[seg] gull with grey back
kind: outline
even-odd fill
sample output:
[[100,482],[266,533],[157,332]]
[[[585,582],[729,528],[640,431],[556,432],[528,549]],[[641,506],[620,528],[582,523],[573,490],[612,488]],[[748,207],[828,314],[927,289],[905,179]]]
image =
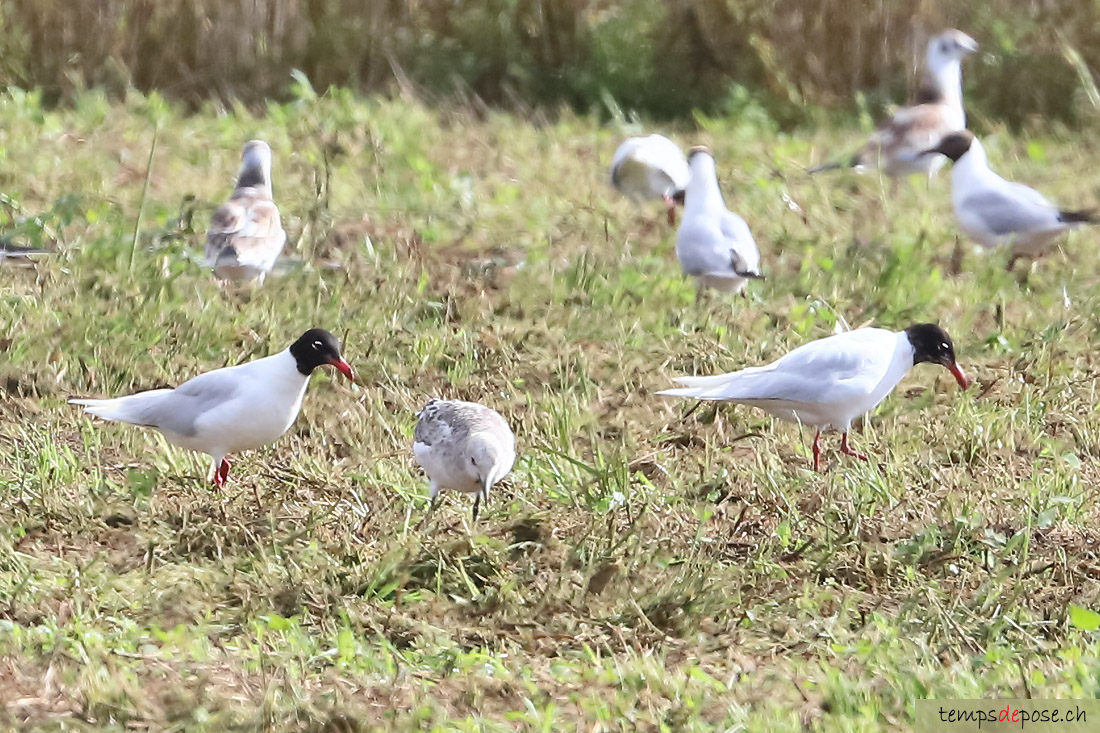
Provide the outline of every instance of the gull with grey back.
[[212,268],[219,281],[254,281],[260,286],[274,266],[285,245],[286,234],[282,227],[279,211],[273,200],[271,175],[272,171],[272,150],[264,140],[251,140],[244,146],[241,165],[234,191],[229,200],[220,206],[213,214],[207,231],[204,265]]
[[230,467],[228,456],[242,451],[256,449],[274,442],[286,432],[298,415],[311,373],[319,366],[332,365],[349,379],[355,378],[351,368],[341,355],[339,343],[331,333],[321,329],[310,329],[288,348],[276,354],[240,365],[222,368],[201,374],[173,389],[157,389],[112,399],[69,399],[70,404],[83,406],[86,413],[105,419],[156,428],[170,444],[210,455],[213,460],[213,484],[219,488],[225,484]]
[[925,151],[926,156],[952,160],[952,203],[960,228],[984,248],[1008,247],[1011,253],[1006,267],[1010,271],[1018,258],[1035,259],[1042,257],[1062,234],[1083,224],[1099,222],[1096,213],[1090,210],[1063,210],[1048,201],[1041,193],[1027,186],[1004,179],[989,167],[987,155],[980,141],[967,129],[946,136],[935,146]]
[[899,332],[876,328],[864,328],[835,335],[802,345],[770,364],[715,376],[677,378],[676,382],[685,386],[657,393],[663,395],[737,403],[757,407],[778,418],[811,426],[817,430],[813,443],[814,470],[820,470],[820,436],[823,431],[832,428],[843,432],[841,451],[864,461],[868,458],[848,447],[848,434],[852,421],[871,410],[886,398],[915,364],[926,362],[940,364],[950,371],[961,389],[967,389],[969,381],[957,363],[951,337],[936,324],[915,324]]
[[440,492],[445,489],[474,494],[473,519],[477,520],[480,503],[488,501],[491,488],[511,471],[516,457],[515,436],[505,420],[498,412],[481,404],[455,400],[432,399],[420,411],[414,432],[414,456],[430,480],[430,512],[435,506]]
[[697,300],[707,288],[724,292],[741,293],[750,279],[762,279],[759,252],[750,230],[744,219],[727,209],[720,191],[714,158],[706,147],[694,147],[689,153],[688,159],[691,172],[691,178],[685,196],[685,211],[677,233],[676,254],[684,273],[694,278],[698,286]]

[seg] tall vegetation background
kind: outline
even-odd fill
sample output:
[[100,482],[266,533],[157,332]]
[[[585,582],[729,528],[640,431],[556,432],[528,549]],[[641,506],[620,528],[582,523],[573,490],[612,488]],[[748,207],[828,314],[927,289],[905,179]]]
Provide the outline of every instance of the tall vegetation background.
[[[968,105],[975,116],[1024,127],[1036,117],[1079,125],[1094,115],[1098,101],[1091,69],[1100,69],[1100,3],[1093,0],[1015,0],[899,2],[876,0],[297,0],[6,0],[0,8],[0,83],[43,88],[53,101],[82,88],[155,90],[196,105],[208,100],[253,103],[288,95],[292,69],[301,70],[319,90],[334,84],[383,94],[402,89],[519,107],[568,105],[583,110],[620,108],[663,119],[691,112],[734,113],[752,106],[783,127],[798,124],[823,109],[875,111],[912,89],[927,35],[949,25],[965,29],[983,44],[983,56],[966,66]],[[857,93],[863,107],[851,105]]]

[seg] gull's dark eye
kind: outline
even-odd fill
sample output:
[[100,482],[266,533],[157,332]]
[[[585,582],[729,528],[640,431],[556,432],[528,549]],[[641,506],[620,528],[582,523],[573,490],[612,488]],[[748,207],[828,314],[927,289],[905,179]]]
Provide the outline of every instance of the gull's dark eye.
[[471,457],[470,460],[471,464],[475,466],[476,466],[476,462],[475,458]]
[[945,352],[950,350],[950,346],[946,343],[941,343],[940,348],[941,346],[941,349],[945,351]]

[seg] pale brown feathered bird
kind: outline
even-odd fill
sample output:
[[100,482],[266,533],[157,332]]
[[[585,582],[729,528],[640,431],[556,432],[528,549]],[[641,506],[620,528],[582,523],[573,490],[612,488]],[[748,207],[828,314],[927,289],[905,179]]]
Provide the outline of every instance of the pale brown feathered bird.
[[242,162],[235,189],[230,199],[214,212],[207,233],[205,252],[205,265],[213,268],[215,276],[220,280],[246,281],[255,280],[260,286],[282,252],[286,239],[286,234],[282,227],[278,209],[272,198],[271,174],[272,154],[270,146],[264,140],[252,140],[245,144],[242,154]]

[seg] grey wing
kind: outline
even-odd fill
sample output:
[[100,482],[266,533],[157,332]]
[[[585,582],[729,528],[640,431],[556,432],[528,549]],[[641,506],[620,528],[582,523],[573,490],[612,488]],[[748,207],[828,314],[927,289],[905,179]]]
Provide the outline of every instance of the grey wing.
[[759,274],[759,253],[750,230],[745,220],[736,214],[727,211],[726,215],[722,219],[720,227],[725,238],[730,242],[732,253],[732,269],[739,275],[749,274],[754,275]]
[[414,443],[421,444],[427,446],[432,446],[444,439],[449,432],[445,425],[421,413],[414,430]]
[[986,191],[966,197],[960,201],[960,214],[964,213],[977,219],[990,231],[998,236],[1015,233],[1047,229],[1058,224],[1058,211],[1043,199],[1039,201],[1033,197],[1011,196],[999,191]]
[[695,223],[684,222],[677,235],[676,253],[685,274],[697,277],[707,275],[719,277],[731,277],[733,273],[733,243],[723,232],[714,218]]
[[224,404],[233,398],[239,389],[238,381],[223,370],[216,370],[192,378],[150,406],[147,424],[183,435],[194,435],[197,421],[205,413]]
[[450,439],[454,433],[450,418],[453,411],[449,402],[432,398],[425,406],[418,415],[418,419],[414,432],[414,442],[430,447]]
[[869,391],[883,379],[890,366],[890,356],[896,344],[894,333],[880,329],[858,329],[802,345],[769,365],[751,370],[763,395],[772,399],[793,399],[810,403],[837,403]]

